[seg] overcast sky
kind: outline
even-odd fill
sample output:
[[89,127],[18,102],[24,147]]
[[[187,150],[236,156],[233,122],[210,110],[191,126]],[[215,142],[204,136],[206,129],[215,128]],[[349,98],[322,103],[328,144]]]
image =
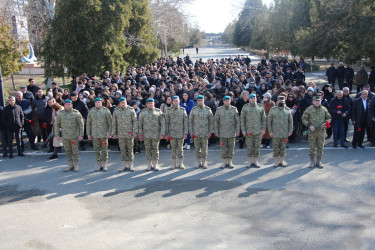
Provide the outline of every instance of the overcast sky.
[[[243,6],[244,0],[239,0],[235,1],[231,0],[194,0],[192,4],[187,5],[184,11],[187,14],[191,17],[191,22],[195,25],[199,26],[200,29],[208,33],[216,33],[223,32],[225,28],[231,21],[237,17]],[[272,0],[261,0],[268,5],[274,1]]]

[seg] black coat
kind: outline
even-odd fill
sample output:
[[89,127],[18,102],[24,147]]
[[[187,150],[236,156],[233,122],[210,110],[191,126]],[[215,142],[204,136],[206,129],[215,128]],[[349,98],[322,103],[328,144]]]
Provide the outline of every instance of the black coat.
[[20,130],[23,126],[24,122],[24,114],[21,107],[17,105],[13,106],[7,105],[3,110],[1,118],[2,118],[3,124],[6,130],[11,131],[16,131]]
[[[344,120],[349,116],[351,108],[350,105],[349,101],[343,97],[342,99],[339,99],[336,97],[332,99],[331,100],[329,103],[328,109],[331,115],[332,119],[337,120]],[[342,114],[337,114],[338,110],[342,112]],[[344,113],[346,114],[346,117],[342,117],[343,112]]]
[[0,122],[0,131],[4,131],[5,129],[5,127],[3,123],[2,115],[3,111],[3,107],[1,105],[0,108],[0,119],[1,117]]
[[370,119],[369,110],[370,106],[369,104],[369,100],[368,98],[366,102],[367,108],[367,112],[364,111],[363,105],[362,98],[358,98],[354,100],[353,105],[351,112],[351,117],[352,121],[354,121],[356,126],[360,126],[362,124],[366,121],[367,125],[370,123]]
[[73,102],[73,109],[75,109],[80,112],[80,113],[85,120],[87,119],[88,112],[88,108],[86,104],[82,101],[78,99],[77,100],[76,102]]

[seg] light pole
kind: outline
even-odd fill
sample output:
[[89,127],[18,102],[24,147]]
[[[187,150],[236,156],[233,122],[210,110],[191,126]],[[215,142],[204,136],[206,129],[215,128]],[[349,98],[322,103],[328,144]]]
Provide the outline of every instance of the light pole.
[[3,82],[1,70],[1,63],[0,66],[0,106],[4,107],[5,103],[4,102],[4,95]]

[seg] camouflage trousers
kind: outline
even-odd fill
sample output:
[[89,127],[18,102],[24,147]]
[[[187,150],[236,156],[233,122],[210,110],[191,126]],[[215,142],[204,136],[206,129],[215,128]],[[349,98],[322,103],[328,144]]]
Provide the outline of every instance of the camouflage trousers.
[[272,139],[273,147],[273,157],[285,157],[286,153],[286,149],[287,141],[286,143],[287,138],[274,138]]
[[63,138],[63,144],[68,162],[78,162],[79,158],[78,148],[79,142],[78,138],[74,139],[69,139]]
[[201,159],[206,159],[207,157],[208,151],[208,137],[195,137],[194,139],[194,143],[196,158],[198,159],[203,158]]
[[108,139],[106,138],[93,138],[93,144],[95,152],[97,162],[107,162],[108,160]]
[[171,151],[172,159],[176,159],[177,156],[179,160],[183,158],[183,145],[184,139],[182,138],[171,138],[170,144],[171,146]]
[[146,139],[145,137],[144,142],[145,148],[147,161],[151,161],[154,160],[158,161],[159,159],[159,146],[160,140],[158,139]]
[[232,138],[220,138],[221,152],[221,158],[224,159],[233,158],[234,152],[235,143],[235,139],[234,137]]
[[246,135],[247,154],[247,157],[258,157],[260,156],[260,152],[261,138],[262,138],[261,134],[257,134],[259,135]]
[[134,154],[133,150],[134,144],[134,138],[118,138],[118,141],[121,153],[121,161],[133,161],[134,159]]
[[317,130],[319,131],[309,133],[308,137],[309,147],[309,153],[310,157],[315,157],[315,150],[316,148],[317,152],[316,154],[318,158],[322,158],[325,141],[325,130]]

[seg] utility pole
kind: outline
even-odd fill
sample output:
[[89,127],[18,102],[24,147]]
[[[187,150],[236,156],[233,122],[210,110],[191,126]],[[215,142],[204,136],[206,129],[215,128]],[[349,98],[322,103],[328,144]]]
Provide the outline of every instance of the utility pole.
[[0,66],[0,106],[4,107],[5,106],[4,99],[4,95],[3,80],[1,70],[1,63]]

